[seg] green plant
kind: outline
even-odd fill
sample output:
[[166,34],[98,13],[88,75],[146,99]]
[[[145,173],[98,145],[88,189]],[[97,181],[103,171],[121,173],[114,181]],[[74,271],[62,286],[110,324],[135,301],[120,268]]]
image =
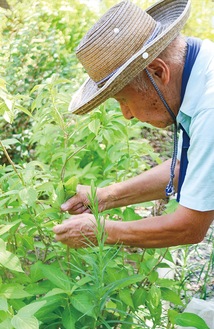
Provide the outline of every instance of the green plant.
[[[98,212],[96,200],[96,186],[121,180],[149,167],[150,158],[159,162],[160,160],[146,140],[139,143],[136,132],[140,134],[143,124],[125,121],[117,109],[112,110],[102,106],[88,116],[75,118],[67,115],[67,98],[62,98],[64,88],[68,81],[54,76],[46,83],[33,89],[33,93],[37,93],[32,104],[32,133],[31,142],[34,146],[36,160],[26,163],[15,164],[7,152],[11,142],[2,140],[1,147],[9,162],[8,166],[4,165],[0,167],[1,207],[0,211],[2,258],[0,258],[2,284],[0,288],[2,303],[0,328],[6,326],[17,329],[30,328],[95,328],[162,328],[168,321],[168,328],[172,328],[176,320],[175,313],[169,317],[162,307],[163,300],[168,300],[177,310],[184,305],[180,297],[179,280],[175,281],[159,278],[157,269],[161,267],[169,267],[173,260],[169,249],[154,250],[139,250],[118,246],[105,247],[105,236],[103,232],[103,220]],[[71,250],[53,240],[52,226],[69,216],[60,212],[60,206],[65,197],[65,188],[72,183],[72,193],[78,180],[84,184],[91,184],[91,207],[98,224],[97,238],[98,246],[89,245],[87,249]],[[133,207],[103,212],[103,219],[116,217],[120,220],[135,220],[141,217]],[[110,101],[109,108],[116,107],[116,102]],[[152,203],[137,207],[152,207]],[[142,156],[148,159],[148,163],[142,161]],[[74,178],[70,181],[71,173]],[[50,134],[54,137],[50,141]]]
[[[96,200],[96,188],[117,181],[121,181],[149,168],[152,163],[161,163],[160,155],[152,149],[149,140],[141,137],[148,126],[135,121],[129,122],[122,117],[115,100],[110,100],[86,116],[78,117],[69,114],[67,110],[71,94],[84,79],[84,75],[74,57],[74,49],[82,35],[95,18],[95,14],[78,2],[72,2],[72,9],[67,1],[49,2],[44,0],[39,2],[10,2],[13,11],[1,12],[1,41],[2,51],[0,57],[1,68],[0,93],[1,138],[0,145],[1,166],[0,171],[0,329],[57,329],[84,329],[114,328],[120,329],[159,328],[173,329],[176,324],[191,325],[201,329],[207,327],[201,319],[187,314],[180,314],[188,301],[190,293],[187,283],[189,276],[188,269],[184,269],[193,247],[182,248],[183,263],[174,280],[159,278],[158,269],[175,266],[173,256],[174,249],[152,249],[144,250],[122,246],[106,246],[103,225],[105,219],[136,220],[153,211],[154,202],[106,211],[101,216],[98,212]],[[70,216],[60,211],[60,206],[75,190],[77,181],[91,186],[91,208],[98,223],[97,246],[89,245],[87,249],[72,250],[55,241],[52,231],[54,225]],[[209,267],[200,269],[208,279],[213,263],[210,255]],[[173,199],[166,207],[166,211],[172,211],[175,206]],[[165,300],[170,303],[168,313],[163,306]],[[205,285],[203,291],[205,297]]]

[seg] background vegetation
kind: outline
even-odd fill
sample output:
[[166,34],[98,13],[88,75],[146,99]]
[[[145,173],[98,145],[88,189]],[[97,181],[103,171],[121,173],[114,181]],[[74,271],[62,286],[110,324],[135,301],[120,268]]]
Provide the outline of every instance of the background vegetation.
[[[0,329],[40,329],[127,328],[174,328],[176,324],[194,326],[201,329],[209,327],[197,316],[181,313],[193,294],[189,285],[191,277],[196,276],[199,283],[203,281],[199,293],[202,298],[206,299],[213,263],[211,230],[206,241],[210,251],[203,262],[197,262],[197,273],[194,266],[187,267],[188,261],[198,247],[188,246],[181,248],[143,250],[134,248],[106,247],[95,201],[93,211],[100,226],[98,237],[99,245],[82,250],[71,250],[53,240],[52,226],[69,216],[60,212],[60,205],[65,199],[63,184],[71,177],[75,177],[80,183],[91,185],[93,198],[96,187],[123,180],[147,169],[155,163],[159,163],[171,152],[169,140],[170,132],[161,132],[143,123],[124,121],[115,101],[110,100],[91,113],[83,117],[72,116],[66,111],[72,94],[86,77],[73,52],[80,39],[100,14],[117,1],[107,0],[99,1],[95,8],[90,1],[82,3],[76,0],[40,1],[11,1],[9,10],[0,9],[1,33],[0,74],[0,232]],[[192,0],[192,15],[184,31],[188,35],[213,38],[213,2]],[[168,204],[148,203],[105,212],[104,217],[122,220],[134,220],[151,213],[170,212],[176,206],[173,200]],[[174,279],[161,278],[159,274],[159,268],[174,269],[175,273]],[[137,1],[144,9],[154,1]],[[159,133],[167,145],[160,145],[154,137],[159,138]]]

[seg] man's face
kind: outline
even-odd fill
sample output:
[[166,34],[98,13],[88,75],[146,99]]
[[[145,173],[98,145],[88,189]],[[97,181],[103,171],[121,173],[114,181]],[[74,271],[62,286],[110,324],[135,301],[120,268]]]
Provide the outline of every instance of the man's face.
[[119,102],[122,113],[124,117],[129,120],[133,118],[137,118],[139,120],[150,124],[156,127],[161,128],[165,128],[173,123],[172,119],[159,97],[156,92],[152,87],[144,91],[136,91],[132,86],[128,85],[113,97]]

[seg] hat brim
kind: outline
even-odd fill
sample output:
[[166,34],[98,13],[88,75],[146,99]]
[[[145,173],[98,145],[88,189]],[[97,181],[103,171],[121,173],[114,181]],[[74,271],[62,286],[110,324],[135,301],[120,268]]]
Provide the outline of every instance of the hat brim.
[[[112,97],[121,90],[129,83],[130,83],[137,74],[148,66],[169,44],[179,33],[188,19],[190,11],[190,0],[183,1],[175,0],[167,0],[163,2],[162,1],[147,9],[147,13],[153,17],[157,21],[161,23],[162,29],[160,33],[150,42],[144,46],[126,62],[109,78],[103,86],[99,88],[95,82],[91,79],[89,77],[74,95],[69,106],[69,112],[76,114],[83,114],[88,112],[95,108],[108,99]],[[142,56],[145,52],[147,56]]]

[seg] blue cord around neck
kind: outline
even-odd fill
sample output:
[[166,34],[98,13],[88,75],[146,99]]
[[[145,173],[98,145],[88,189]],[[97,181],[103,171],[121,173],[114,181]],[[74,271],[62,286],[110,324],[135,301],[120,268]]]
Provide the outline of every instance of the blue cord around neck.
[[[170,170],[170,178],[165,190],[166,196],[169,197],[175,193],[175,189],[173,183],[175,168],[177,159],[178,147],[178,138],[177,136],[178,128],[175,114],[174,114],[154,80],[150,73],[149,73],[148,69],[144,69],[149,79],[156,91],[168,112],[172,118],[174,123],[174,140],[172,160]],[[182,103],[189,78],[191,71],[201,46],[201,40],[196,38],[187,38],[187,50],[184,67],[182,78],[181,95],[181,103]],[[184,160],[182,162],[182,155],[181,157],[179,179],[178,185],[178,189],[177,202],[180,198],[180,190],[184,180],[188,163],[187,157],[187,153],[189,145],[189,137],[183,128],[180,126],[183,131],[183,140],[182,149],[184,156],[183,155]]]
[[176,117],[174,113],[166,101],[162,93],[155,82],[153,78],[149,72],[148,69],[145,69],[147,75],[150,81],[155,89],[157,93],[164,105],[168,112],[172,118],[174,123],[174,134],[173,153],[172,160],[170,168],[170,177],[169,182],[166,187],[165,191],[167,198],[175,193],[175,191],[173,183],[175,169],[177,158],[178,147],[177,130],[178,132],[177,126]]

